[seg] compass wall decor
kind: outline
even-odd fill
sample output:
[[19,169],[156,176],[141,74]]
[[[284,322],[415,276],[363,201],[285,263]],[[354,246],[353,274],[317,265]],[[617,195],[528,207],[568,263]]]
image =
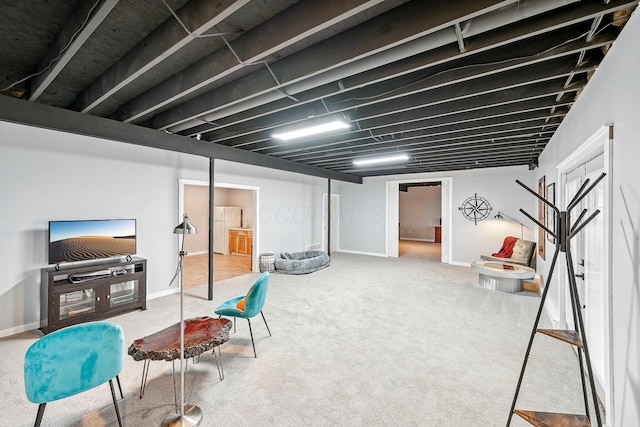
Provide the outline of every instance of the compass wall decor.
[[474,195],[466,199],[459,208],[465,218],[473,222],[477,225],[477,222],[486,219],[489,215],[492,209],[488,201],[474,193]]

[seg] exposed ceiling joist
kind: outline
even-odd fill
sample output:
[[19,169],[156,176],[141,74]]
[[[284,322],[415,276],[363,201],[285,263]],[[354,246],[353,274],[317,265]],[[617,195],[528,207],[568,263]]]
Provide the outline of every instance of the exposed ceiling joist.
[[[526,66],[538,64],[544,62],[552,63],[551,60],[572,55],[585,49],[587,45],[581,41],[576,41],[558,52],[549,52],[545,54],[487,65],[471,67],[463,63],[458,71],[413,76],[405,81],[395,81],[394,85],[375,89],[367,86],[366,91],[356,91],[351,94],[352,97],[342,100],[336,97],[328,99],[327,103],[332,107],[331,113],[346,112],[352,120],[365,119],[361,114],[365,107],[385,103],[401,98],[405,101],[410,94],[421,98],[420,93],[432,90],[429,99],[434,100],[438,95],[436,89],[442,89],[438,92],[445,94],[440,98],[448,102],[455,100],[455,89],[448,86],[458,85],[468,92],[465,96],[470,96],[474,81],[486,77],[485,80],[494,80],[490,76],[522,68],[526,73]],[[247,142],[270,140],[270,134],[276,126],[268,124],[273,123],[281,125],[294,122],[296,117],[304,117],[305,107],[317,111],[317,107],[310,104],[250,121],[249,128],[235,127],[225,128],[219,131],[204,134],[205,139],[223,143],[228,137],[233,139],[232,146],[244,146]],[[572,68],[573,58],[566,61],[568,73],[574,74],[589,71],[588,64],[583,64],[581,68]],[[603,36],[589,47],[595,49],[600,48],[610,42],[611,38]],[[393,102],[392,107],[396,111],[402,103]],[[354,115],[348,112],[354,109],[358,110]],[[244,135],[252,135],[245,138],[240,138]],[[546,68],[546,64],[537,68]],[[500,90],[508,89],[504,85]],[[533,80],[526,81],[534,84]],[[375,92],[381,95],[374,96]]]
[[[104,0],[63,0],[43,3],[35,15],[29,2],[4,2],[0,22],[0,94],[33,101],[22,105],[0,102],[0,117],[8,120],[163,149],[269,167],[359,183],[362,177],[505,166],[536,166],[538,156],[588,84],[638,4],[638,0],[535,0],[452,0],[442,3],[413,0],[214,0],[163,0],[151,2]],[[294,126],[335,115],[351,120],[351,129],[284,142],[271,137],[280,126]],[[404,151],[410,155],[406,162],[365,168],[354,166],[354,159]]]
[[[219,49],[163,82],[146,93],[144,97],[131,101],[120,109],[119,118],[125,122],[136,122],[148,114],[172,102],[189,95],[246,66],[256,64],[282,49],[326,28],[339,20],[345,19],[380,2],[382,0],[314,0],[308,2],[298,3],[270,20],[244,34],[233,42],[227,44],[228,49]],[[307,19],[299,19],[303,15]]]
[[[467,20],[486,12],[508,5],[514,1],[496,1],[487,0],[470,2],[462,0],[454,0],[447,3],[447,8],[436,10],[425,7],[424,3],[413,1],[405,4],[369,21],[272,64],[270,68],[277,77],[278,83],[274,83],[272,75],[265,70],[259,70],[241,79],[235,84],[206,93],[184,103],[178,108],[173,108],[154,117],[152,126],[159,129],[167,129],[219,109],[215,107],[237,104],[241,93],[241,99],[253,98],[262,94],[269,93],[261,102],[274,101],[285,96],[280,90],[292,95],[320,84],[317,80],[312,83],[302,84],[305,80],[338,68],[343,69],[345,77],[370,68],[375,65],[362,62],[359,68],[346,68],[349,64],[358,62],[366,58],[381,53],[396,47],[400,48],[407,43],[433,33],[444,31],[450,31],[454,41],[455,37],[451,28],[458,20]],[[405,52],[406,57],[420,52],[418,49]],[[332,73],[327,80],[336,81],[340,77]],[[298,89],[291,86],[297,83],[301,83]]]
[[250,0],[221,0],[214,2],[207,0],[193,0],[171,16],[131,50],[82,92],[78,95],[75,105],[75,109],[82,112],[88,112],[132,81],[209,30],[246,4]]
[[43,57],[38,66],[42,73],[34,77],[30,84],[29,101],[35,101],[59,74],[107,16],[119,0],[81,0],[71,17],[59,34],[53,48]]
[[[281,86],[284,90],[300,99],[300,93],[315,87],[325,87],[325,93],[313,93],[313,99],[321,99],[338,93],[398,77],[405,74],[453,60],[465,55],[475,54],[550,32],[591,19],[621,7],[621,1],[616,4],[608,4],[606,10],[591,3],[568,10],[532,18],[526,21],[517,21],[517,25],[512,25],[518,18],[506,15],[493,24],[503,30],[479,34],[470,38],[465,52],[462,56],[457,47],[455,33],[449,29],[429,34],[399,47],[394,51],[402,51],[401,56],[396,52],[385,52],[342,66],[333,72],[310,76],[304,82],[293,81]],[[286,97],[276,91],[271,78],[264,72],[259,71],[240,79],[235,84],[226,85],[204,94],[186,105],[193,105],[193,113],[187,119],[199,119],[219,124],[226,122],[220,118],[230,116],[237,117],[263,104],[269,104]],[[176,127],[176,123],[185,123],[185,108],[181,107],[157,115],[153,121],[153,127],[179,132],[198,125],[198,121]],[[280,61],[282,69],[298,69],[302,62],[293,57]],[[205,133],[206,126],[189,133]],[[346,41],[339,40],[337,45],[345,45]],[[342,81],[340,86],[330,82]],[[215,107],[222,104],[226,109]],[[278,64],[274,64],[272,68],[277,69]],[[322,54],[318,48],[316,55]],[[290,101],[284,101],[290,106]]]

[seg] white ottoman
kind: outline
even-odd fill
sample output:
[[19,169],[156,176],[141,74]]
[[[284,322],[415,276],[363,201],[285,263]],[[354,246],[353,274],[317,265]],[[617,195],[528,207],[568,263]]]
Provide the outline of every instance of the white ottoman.
[[479,285],[485,288],[499,291],[513,293],[523,291],[523,279],[532,279],[535,275],[535,270],[531,268],[521,265],[491,261],[477,261],[471,264],[471,268],[479,273]]

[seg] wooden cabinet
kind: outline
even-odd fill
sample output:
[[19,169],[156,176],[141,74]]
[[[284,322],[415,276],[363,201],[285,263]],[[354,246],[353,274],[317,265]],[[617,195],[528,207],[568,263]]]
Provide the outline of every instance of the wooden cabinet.
[[252,254],[253,240],[253,230],[248,229],[231,228],[233,229],[229,229],[229,253],[236,255],[244,255],[249,256]]
[[237,230],[234,230],[230,229],[229,232],[229,251],[232,255],[233,254],[238,252],[239,240],[239,235]]
[[441,238],[441,226],[435,226],[435,243],[441,243],[442,239]]
[[63,268],[58,270],[54,267],[41,269],[42,286],[41,299],[41,317],[47,319],[47,325],[42,327],[43,333],[49,333],[60,328],[83,322],[99,320],[137,309],[146,309],[146,259],[134,257],[129,260],[103,262],[79,267]]

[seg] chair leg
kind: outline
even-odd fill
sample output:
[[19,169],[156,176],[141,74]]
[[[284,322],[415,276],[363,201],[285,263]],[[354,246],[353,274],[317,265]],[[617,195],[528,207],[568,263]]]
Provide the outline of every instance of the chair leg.
[[270,336],[272,336],[272,335],[269,328],[264,315],[262,311],[260,313],[262,316],[264,322],[266,326]]
[[[233,323],[232,321],[234,329],[234,331],[232,332],[236,333],[236,317],[233,317]],[[221,315],[220,314],[218,318],[220,318],[223,316]]]
[[247,319],[248,321],[250,332],[252,343],[254,353],[254,357],[257,358],[257,354],[256,353],[254,341],[252,331],[250,319]]
[[109,380],[109,383],[114,404],[119,426],[122,427],[122,422],[118,405],[116,396],[115,391],[112,380]]
[[46,405],[46,403],[41,403],[38,408],[38,410],[36,420],[34,426],[35,427],[40,427],[44,412]]
[[118,386],[121,396],[122,400],[124,398],[122,390],[121,383],[119,379],[119,375],[117,375],[116,378]]

